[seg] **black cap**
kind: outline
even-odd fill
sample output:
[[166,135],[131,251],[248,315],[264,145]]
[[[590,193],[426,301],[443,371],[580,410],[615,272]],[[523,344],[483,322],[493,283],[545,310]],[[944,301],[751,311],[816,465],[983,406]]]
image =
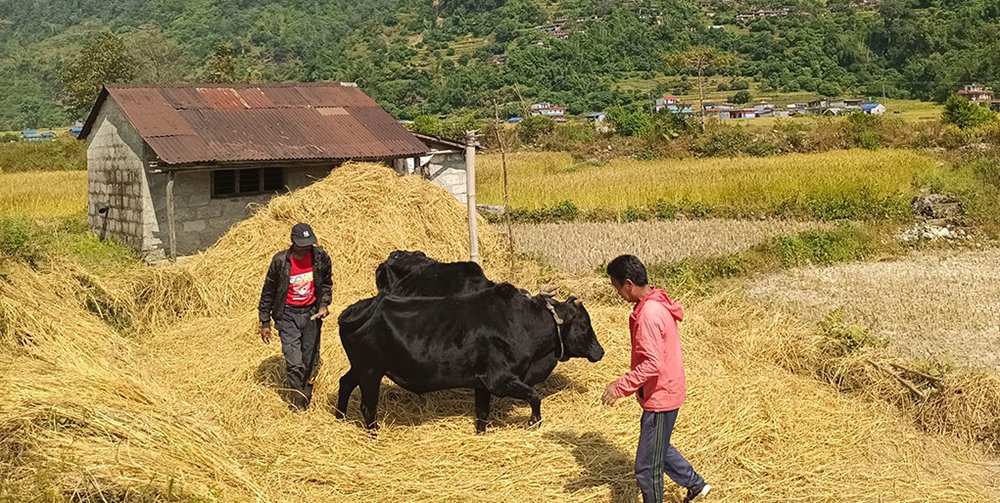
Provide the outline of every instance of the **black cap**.
[[318,243],[313,230],[307,223],[299,223],[293,226],[291,234],[291,239],[294,244],[298,246],[310,246]]

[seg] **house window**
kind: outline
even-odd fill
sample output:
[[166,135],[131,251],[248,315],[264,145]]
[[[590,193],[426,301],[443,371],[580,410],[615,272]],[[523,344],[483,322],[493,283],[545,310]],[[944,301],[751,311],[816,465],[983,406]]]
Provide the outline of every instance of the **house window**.
[[218,170],[212,172],[212,198],[219,198],[256,195],[272,192],[277,192],[285,189],[285,173],[283,168],[257,168],[253,169],[229,170]]

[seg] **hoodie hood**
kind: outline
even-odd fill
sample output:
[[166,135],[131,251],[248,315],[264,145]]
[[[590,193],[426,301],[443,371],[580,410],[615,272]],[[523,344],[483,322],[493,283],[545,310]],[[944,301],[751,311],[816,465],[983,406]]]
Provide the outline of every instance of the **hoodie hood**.
[[682,307],[680,304],[670,299],[664,290],[657,288],[652,288],[650,292],[642,299],[636,307],[634,311],[639,311],[646,302],[657,302],[665,307],[677,321],[682,321],[684,315]]

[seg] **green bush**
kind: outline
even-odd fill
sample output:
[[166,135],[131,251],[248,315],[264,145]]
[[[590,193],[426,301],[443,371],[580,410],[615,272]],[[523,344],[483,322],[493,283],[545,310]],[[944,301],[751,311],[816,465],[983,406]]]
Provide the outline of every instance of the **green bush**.
[[953,93],[946,101],[944,105],[943,119],[948,123],[956,126],[962,129],[973,128],[993,122],[997,120],[997,115],[987,107],[971,103],[967,100]]
[[590,123],[570,123],[566,124],[553,124],[552,130],[547,134],[541,136],[538,141],[543,143],[542,147],[547,150],[564,151],[575,152],[587,147],[597,138],[598,134],[595,128]]
[[675,218],[679,210],[678,206],[668,201],[662,200],[658,200],[652,204],[650,210],[653,215],[654,216],[659,219],[670,219]]
[[881,144],[881,131],[884,126],[884,122],[881,116],[874,115],[870,115],[859,112],[855,112],[848,115],[845,121],[842,123],[841,128],[848,143],[847,147],[858,147],[873,150],[878,148]]
[[37,241],[37,230],[32,222],[26,218],[19,217],[0,218],[0,259],[6,258],[35,264],[41,259],[41,248]]
[[629,111],[620,106],[616,106],[609,109],[607,113],[607,120],[618,134],[625,136],[639,136],[648,133],[652,127],[652,121],[649,115],[641,111]]
[[855,352],[866,347],[878,346],[879,342],[866,330],[858,325],[845,323],[843,309],[839,308],[830,312],[818,325],[821,332],[829,341],[835,344],[834,352],[840,356]]
[[746,151],[753,142],[753,137],[746,129],[738,127],[722,126],[718,126],[709,129],[707,133],[701,137],[695,148],[697,153],[701,155],[723,157],[740,155]]
[[551,211],[551,215],[559,219],[568,220],[573,220],[580,214],[579,210],[575,204],[568,200],[564,200],[556,204]]
[[648,218],[646,212],[639,208],[630,206],[620,213],[620,220],[627,223],[630,222],[635,222],[645,220]]
[[745,104],[750,102],[752,98],[751,93],[747,90],[741,90],[736,93],[730,97],[729,101],[735,104]]
[[847,224],[843,224],[832,230],[817,230],[804,232],[794,236],[776,238],[773,246],[784,266],[794,266],[814,264],[825,265],[863,259],[871,255],[874,249],[874,239],[861,228]]
[[548,117],[540,116],[530,116],[524,118],[517,126],[518,135],[521,141],[530,144],[536,143],[543,135],[551,134],[554,129],[554,124]]
[[653,115],[651,119],[651,125],[650,134],[654,135],[658,140],[678,138],[683,135],[693,135],[700,132],[700,125],[696,119],[691,116],[673,113],[664,110]]
[[809,128],[805,125],[800,123],[788,121],[778,121],[773,129],[775,133],[784,143],[784,151],[803,153],[807,151],[809,146],[808,137]]
[[693,217],[699,218],[703,218],[711,216],[713,212],[712,206],[707,203],[700,201],[693,202],[686,202],[683,207],[683,210]]
[[442,122],[438,117],[429,115],[421,115],[414,118],[411,128],[414,131],[418,133],[435,136],[440,136],[444,129]]
[[855,193],[831,195],[819,197],[807,197],[804,202],[804,208],[807,214],[820,220],[903,220],[910,216],[910,206],[909,195],[903,194],[880,196],[873,194],[868,188],[863,188]]
[[733,91],[740,90],[746,90],[750,89],[750,82],[745,79],[735,79],[730,82],[728,89]]

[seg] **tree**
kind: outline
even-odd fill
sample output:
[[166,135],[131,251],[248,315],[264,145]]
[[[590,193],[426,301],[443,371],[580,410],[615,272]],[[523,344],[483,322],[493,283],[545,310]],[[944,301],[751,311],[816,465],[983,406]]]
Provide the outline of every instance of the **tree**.
[[213,53],[206,62],[204,69],[205,76],[207,81],[213,83],[229,83],[237,81],[237,59],[233,45],[228,43],[220,43],[215,46]]
[[134,63],[128,54],[124,39],[110,32],[104,32],[82,50],[78,57],[65,68],[62,74],[62,82],[63,86],[62,101],[74,117],[82,117],[94,103],[103,85],[107,83],[129,83],[134,77]]
[[651,129],[652,123],[651,119],[649,115],[640,111],[630,111],[621,106],[616,106],[608,109],[607,114],[608,121],[619,135],[626,136],[639,136],[645,134]]
[[960,96],[953,94],[946,101],[944,105],[943,119],[947,122],[963,129],[979,126],[997,120],[997,114],[987,107],[975,104]]
[[525,117],[517,127],[517,133],[520,139],[526,143],[535,143],[543,136],[550,133],[554,130],[554,124],[550,118],[538,115],[540,116],[531,116]]
[[130,58],[135,62],[136,72],[135,78],[139,81],[151,83],[158,82],[176,82],[184,79],[191,72],[191,65],[184,51],[176,40],[165,35],[155,25],[144,25],[126,36],[126,44]]
[[729,99],[731,103],[738,104],[745,104],[750,102],[752,98],[751,93],[747,90],[740,90],[732,96]]
[[835,97],[839,96],[842,92],[841,88],[835,83],[827,81],[824,81],[817,86],[817,92],[822,95],[828,97]]
[[669,53],[666,58],[668,64],[679,69],[696,72],[698,77],[699,103],[702,113],[702,130],[705,131],[704,96],[704,75],[706,71],[724,68],[735,61],[735,56],[730,53],[724,53],[713,47],[705,46],[698,46],[679,52]]

